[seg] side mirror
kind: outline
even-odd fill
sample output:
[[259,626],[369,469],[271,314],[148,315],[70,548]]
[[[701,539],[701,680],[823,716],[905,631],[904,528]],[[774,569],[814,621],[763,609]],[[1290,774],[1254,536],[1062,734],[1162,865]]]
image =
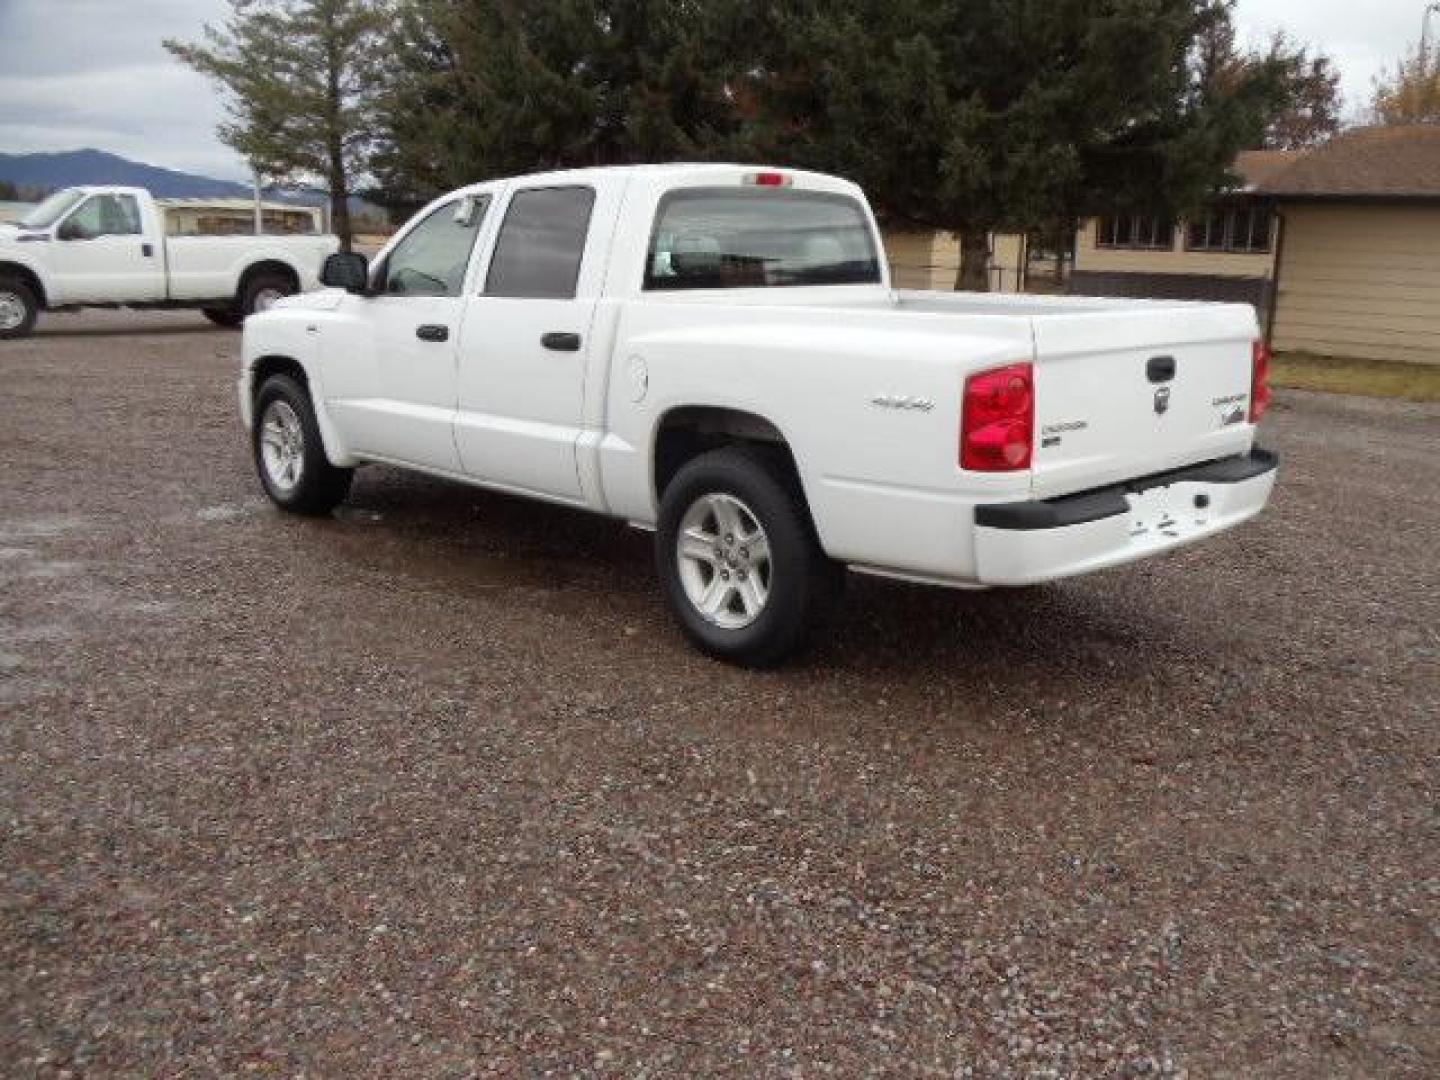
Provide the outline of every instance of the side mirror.
[[85,235],[79,223],[72,218],[63,222],[59,227],[56,234],[59,241],[84,239]]
[[484,204],[481,199],[474,196],[467,196],[461,200],[454,216],[454,223],[462,228],[468,229],[477,225],[483,211]]
[[322,284],[328,287],[339,288],[356,295],[365,295],[368,291],[369,268],[368,259],[363,255],[351,252],[338,252],[328,256],[323,263],[320,278]]

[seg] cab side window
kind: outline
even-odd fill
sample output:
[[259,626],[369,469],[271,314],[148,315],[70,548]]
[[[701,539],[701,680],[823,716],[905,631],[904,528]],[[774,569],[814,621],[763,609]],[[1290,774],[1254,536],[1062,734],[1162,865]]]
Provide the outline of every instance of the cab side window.
[[403,238],[390,253],[381,269],[377,289],[383,294],[401,296],[459,296],[472,249],[489,203],[489,196],[468,196],[445,203],[433,211]]
[[137,198],[129,195],[104,194],[90,196],[65,220],[64,235],[78,239],[93,239],[105,236],[139,235],[141,231],[140,213]]
[[494,297],[574,299],[595,193],[589,186],[521,190],[512,197],[498,236],[484,292]]

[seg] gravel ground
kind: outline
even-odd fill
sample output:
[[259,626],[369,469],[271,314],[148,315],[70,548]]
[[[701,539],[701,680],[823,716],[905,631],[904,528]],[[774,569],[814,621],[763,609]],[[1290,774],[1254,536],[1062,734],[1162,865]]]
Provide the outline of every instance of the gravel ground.
[[648,538],[617,523],[385,470],[366,471],[335,521],[289,520],[262,502],[234,411],[237,340],[190,315],[95,314],[48,319],[35,339],[0,344],[0,874],[0,1061],[11,1074],[344,1074],[1433,1076],[1440,1070],[1436,773],[1440,685],[1440,406],[1281,393],[1265,439],[1286,457],[1274,508],[1240,532],[1156,562],[1025,592],[965,594],[853,578],[844,621],[806,663],[765,675],[733,670],[693,654],[670,627],[651,576]]

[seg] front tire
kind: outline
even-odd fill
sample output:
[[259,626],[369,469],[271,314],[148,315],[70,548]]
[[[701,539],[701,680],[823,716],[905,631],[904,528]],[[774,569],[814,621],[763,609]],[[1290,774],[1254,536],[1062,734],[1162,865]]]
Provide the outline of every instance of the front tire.
[[32,332],[40,310],[39,300],[32,288],[21,278],[0,276],[0,339],[14,339],[27,336]]
[[257,395],[252,447],[258,474],[267,494],[278,507],[292,513],[318,516],[328,514],[346,498],[353,478],[353,470],[332,465],[326,456],[313,407],[306,389],[290,375],[275,375],[265,381]]
[[657,566],[667,603],[687,637],[702,650],[725,661],[752,667],[772,666],[799,650],[826,613],[838,587],[841,571],[821,551],[797,482],[776,456],[759,449],[732,447],[705,453],[683,466],[663,493],[656,536]]

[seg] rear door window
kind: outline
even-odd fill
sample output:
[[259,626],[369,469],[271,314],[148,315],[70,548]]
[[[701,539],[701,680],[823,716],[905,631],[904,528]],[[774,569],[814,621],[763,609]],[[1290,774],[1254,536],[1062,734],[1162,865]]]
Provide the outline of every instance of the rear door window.
[[516,191],[499,232],[484,292],[493,297],[574,299],[595,195],[590,187],[559,187]]

